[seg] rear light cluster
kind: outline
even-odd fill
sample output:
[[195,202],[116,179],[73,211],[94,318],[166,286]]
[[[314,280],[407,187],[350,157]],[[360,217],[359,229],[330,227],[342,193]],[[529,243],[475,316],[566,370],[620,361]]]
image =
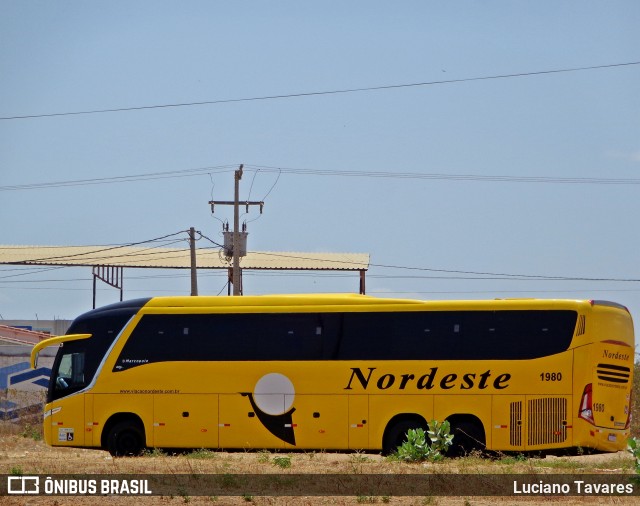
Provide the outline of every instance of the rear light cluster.
[[[578,416],[595,426],[593,415],[592,392],[592,384],[590,383],[585,386],[581,399],[579,412]],[[627,415],[625,426],[625,430],[630,428],[631,420],[632,416],[631,411],[631,395],[629,395],[629,403],[625,411]]]
[[596,424],[593,417],[592,402],[592,383],[586,385],[582,395],[579,413],[579,417],[594,425]]

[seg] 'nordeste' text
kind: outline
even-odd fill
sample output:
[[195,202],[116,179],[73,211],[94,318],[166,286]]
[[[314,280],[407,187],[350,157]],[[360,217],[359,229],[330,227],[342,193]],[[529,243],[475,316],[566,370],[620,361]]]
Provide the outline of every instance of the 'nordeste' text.
[[367,373],[358,367],[352,367],[348,383],[344,389],[351,390],[359,386],[365,390],[371,387],[380,390],[396,389],[401,390],[413,389],[424,390],[430,390],[436,388],[447,390],[455,389],[464,390],[478,389],[483,390],[489,388],[500,390],[507,388],[512,375],[507,373],[494,374],[490,369],[482,373],[472,372],[458,374],[454,373],[440,373],[438,367],[433,367],[423,373],[412,373],[396,374],[379,372],[376,367],[369,367]]

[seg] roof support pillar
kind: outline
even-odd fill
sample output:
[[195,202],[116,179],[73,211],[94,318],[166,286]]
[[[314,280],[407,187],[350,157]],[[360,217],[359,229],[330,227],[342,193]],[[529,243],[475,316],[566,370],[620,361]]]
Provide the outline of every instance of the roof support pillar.
[[113,266],[93,266],[92,270],[93,278],[93,308],[96,309],[96,280],[98,279],[115,288],[119,289],[120,293],[120,301],[123,301],[123,267]]

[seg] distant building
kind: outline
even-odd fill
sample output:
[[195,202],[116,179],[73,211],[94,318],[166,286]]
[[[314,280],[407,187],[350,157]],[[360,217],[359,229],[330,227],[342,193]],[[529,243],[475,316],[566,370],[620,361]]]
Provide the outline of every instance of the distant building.
[[48,385],[53,361],[57,348],[51,347],[41,351],[38,366],[35,370],[30,368],[30,355],[33,345],[51,335],[63,335],[70,325],[71,321],[67,320],[0,320],[0,421],[7,421],[16,422],[26,417],[36,417],[41,416],[41,410],[44,400],[44,393]]
[[29,330],[35,332],[40,332],[54,336],[59,335],[64,335],[72,322],[72,320],[4,320],[0,320],[0,325],[1,325]]

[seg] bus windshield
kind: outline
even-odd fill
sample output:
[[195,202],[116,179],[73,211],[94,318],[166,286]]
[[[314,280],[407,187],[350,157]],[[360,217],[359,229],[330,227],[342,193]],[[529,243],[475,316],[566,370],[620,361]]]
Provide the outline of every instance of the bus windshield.
[[63,351],[57,368],[55,372],[55,380],[53,386],[56,392],[55,397],[63,396],[86,387],[85,379],[85,351],[67,352]]
[[56,356],[52,369],[47,400],[49,402],[82,390],[90,385],[108,350],[131,318],[139,308],[138,304],[131,307],[116,307],[103,310],[92,311],[77,318],[68,330],[68,334],[91,334],[91,338],[63,343]]

